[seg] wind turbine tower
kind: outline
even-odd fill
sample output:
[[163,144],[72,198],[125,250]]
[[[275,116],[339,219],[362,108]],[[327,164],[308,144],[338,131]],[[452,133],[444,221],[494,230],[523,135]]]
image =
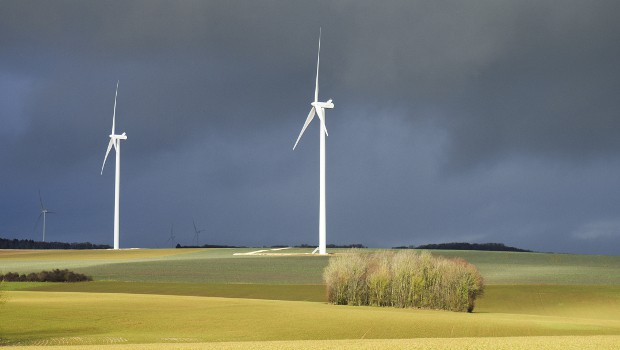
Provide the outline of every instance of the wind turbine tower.
[[196,246],[199,246],[199,235],[200,233],[205,231],[204,229],[198,230],[196,225],[195,220],[193,220],[193,224],[195,233],[194,239],[195,237],[196,242]]
[[170,231],[170,236],[166,243],[171,242],[173,249],[175,246],[175,241],[176,237],[174,233],[174,226],[172,223]]
[[315,89],[314,102],[311,103],[312,107],[294,146],[293,150],[295,149],[305,130],[316,114],[317,114],[320,120],[320,192],[319,215],[319,246],[313,253],[317,251],[322,255],[327,254],[326,249],[326,198],[325,159],[325,139],[328,135],[326,127],[326,122],[325,109],[330,109],[335,108],[331,98],[326,102],[319,102],[318,98],[319,88],[319,78],[320,48],[321,31],[320,29],[317,59],[317,68],[315,84]]
[[55,213],[52,211],[50,211],[43,205],[42,198],[40,190],[39,189],[39,193],[40,205],[41,209],[40,214],[37,220],[37,225],[41,218],[42,217],[43,217],[42,236],[42,241],[45,242],[46,226],[46,214],[51,213]]
[[119,206],[120,184],[120,150],[121,140],[126,140],[127,138],[125,131],[120,135],[115,134],[115,119],[116,103],[118,91],[118,80],[117,82],[114,105],[113,120],[111,133],[109,136],[110,140],[104,159],[101,171],[102,175],[109,152],[113,146],[116,152],[116,162],[115,185],[115,197],[114,220],[114,249],[119,250]]

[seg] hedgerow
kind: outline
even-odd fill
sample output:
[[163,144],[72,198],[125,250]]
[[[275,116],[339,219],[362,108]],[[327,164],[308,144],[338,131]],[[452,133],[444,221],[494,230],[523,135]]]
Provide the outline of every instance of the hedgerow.
[[73,272],[66,269],[63,270],[57,269],[50,271],[42,271],[37,273],[21,274],[10,272],[3,275],[0,273],[0,281],[9,282],[75,282],[92,281],[92,277],[86,275]]
[[327,285],[327,296],[330,303],[341,305],[359,305],[388,306],[404,308],[416,308],[437,309],[473,312],[476,298],[482,295],[484,288],[483,279],[476,267],[462,259],[449,259],[432,255],[426,251],[420,252],[406,250],[395,253],[387,251],[368,253],[353,250],[348,253],[331,258],[323,274],[324,280]]

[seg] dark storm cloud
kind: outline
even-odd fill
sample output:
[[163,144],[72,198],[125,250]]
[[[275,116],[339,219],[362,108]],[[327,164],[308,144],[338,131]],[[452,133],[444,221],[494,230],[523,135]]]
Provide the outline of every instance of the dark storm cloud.
[[130,137],[123,143],[122,246],[162,246],[173,222],[181,243],[190,243],[193,218],[206,228],[205,239],[212,243],[257,245],[312,243],[316,242],[318,150],[315,127],[308,130],[296,152],[290,150],[308,111],[314,87],[318,26],[323,26],[320,98],[333,98],[337,108],[328,112],[328,240],[334,243],[361,242],[375,247],[449,240],[500,241],[530,249],[614,253],[620,239],[618,174],[620,170],[619,105],[620,23],[614,18],[620,9],[617,1],[394,1],[383,2],[345,1],[306,2],[302,1],[0,1],[0,101],[3,126],[0,181],[10,185],[2,191],[2,234],[36,238],[32,229],[38,208],[37,188],[59,213],[48,224],[59,240],[110,242],[114,160],[110,158],[103,176],[98,174],[106,147],[116,80],[120,80],[116,127]]

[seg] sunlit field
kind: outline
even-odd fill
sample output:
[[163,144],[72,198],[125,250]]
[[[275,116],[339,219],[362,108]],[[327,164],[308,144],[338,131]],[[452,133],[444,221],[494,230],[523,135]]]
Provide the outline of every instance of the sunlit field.
[[[93,276],[95,281],[79,283],[2,283],[5,302],[0,308],[0,344],[23,348],[51,348],[55,346],[94,349],[106,344],[106,349],[192,349],[205,347],[238,349],[307,348],[317,349],[426,348],[449,349],[613,349],[620,341],[620,257],[555,254],[456,251],[434,252],[442,255],[463,257],[479,267],[487,283],[485,295],[477,301],[474,313],[370,307],[335,306],[327,304],[321,274],[329,258],[303,255],[232,255],[259,250],[249,249],[147,249],[115,251],[0,251],[0,272],[35,272],[45,269],[66,268]],[[312,251],[297,249],[295,253],[304,253]]]

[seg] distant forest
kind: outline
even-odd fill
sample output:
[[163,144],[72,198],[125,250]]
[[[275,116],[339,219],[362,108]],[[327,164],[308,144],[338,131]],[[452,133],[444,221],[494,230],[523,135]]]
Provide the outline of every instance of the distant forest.
[[[89,242],[77,243],[49,242],[44,242],[29,240],[8,239],[0,238],[0,249],[73,249],[77,250],[82,249],[112,249],[110,245],[94,244]],[[532,251],[508,246],[501,243],[476,243],[455,242],[451,243],[429,244],[424,245],[412,246],[414,245],[393,247],[393,249],[413,249],[446,250],[468,250],[491,251],[533,252]],[[176,248],[245,248],[245,246],[216,245],[206,244],[201,246],[183,245],[177,244]],[[361,244],[348,244],[342,245],[328,244],[326,248],[366,248],[366,246]],[[302,244],[294,247],[301,248],[305,248],[314,247],[314,245]],[[271,248],[286,247],[285,246],[276,245]]]
[[77,249],[110,249],[112,246],[106,245],[93,244],[89,242],[79,243],[48,242],[44,242],[29,240],[25,240],[11,239],[0,238],[0,249]]
[[416,246],[404,246],[394,247],[394,249],[430,249],[441,250],[468,250],[491,251],[501,251],[524,252],[530,252],[532,251],[523,249],[507,246],[501,243],[474,243],[456,242],[451,243],[431,244]]
[[[365,245],[361,244],[343,244],[339,245],[335,244],[326,244],[326,248],[367,248]],[[302,244],[298,246],[295,246],[295,248],[312,248],[316,247],[316,245]]]
[[[175,248],[248,248],[245,246],[216,245],[206,244],[201,246],[191,245],[185,245],[177,244]],[[349,244],[343,245],[327,244],[325,248],[368,248],[361,244]],[[315,248],[317,245],[301,244],[302,245],[292,246],[295,248]],[[291,246],[285,245],[273,245],[269,246],[265,246],[262,248],[285,248]]]
[[177,243],[176,248],[180,249],[183,248],[247,248],[244,246],[239,246],[221,245],[205,244],[200,246],[196,245],[184,245],[178,244]]

